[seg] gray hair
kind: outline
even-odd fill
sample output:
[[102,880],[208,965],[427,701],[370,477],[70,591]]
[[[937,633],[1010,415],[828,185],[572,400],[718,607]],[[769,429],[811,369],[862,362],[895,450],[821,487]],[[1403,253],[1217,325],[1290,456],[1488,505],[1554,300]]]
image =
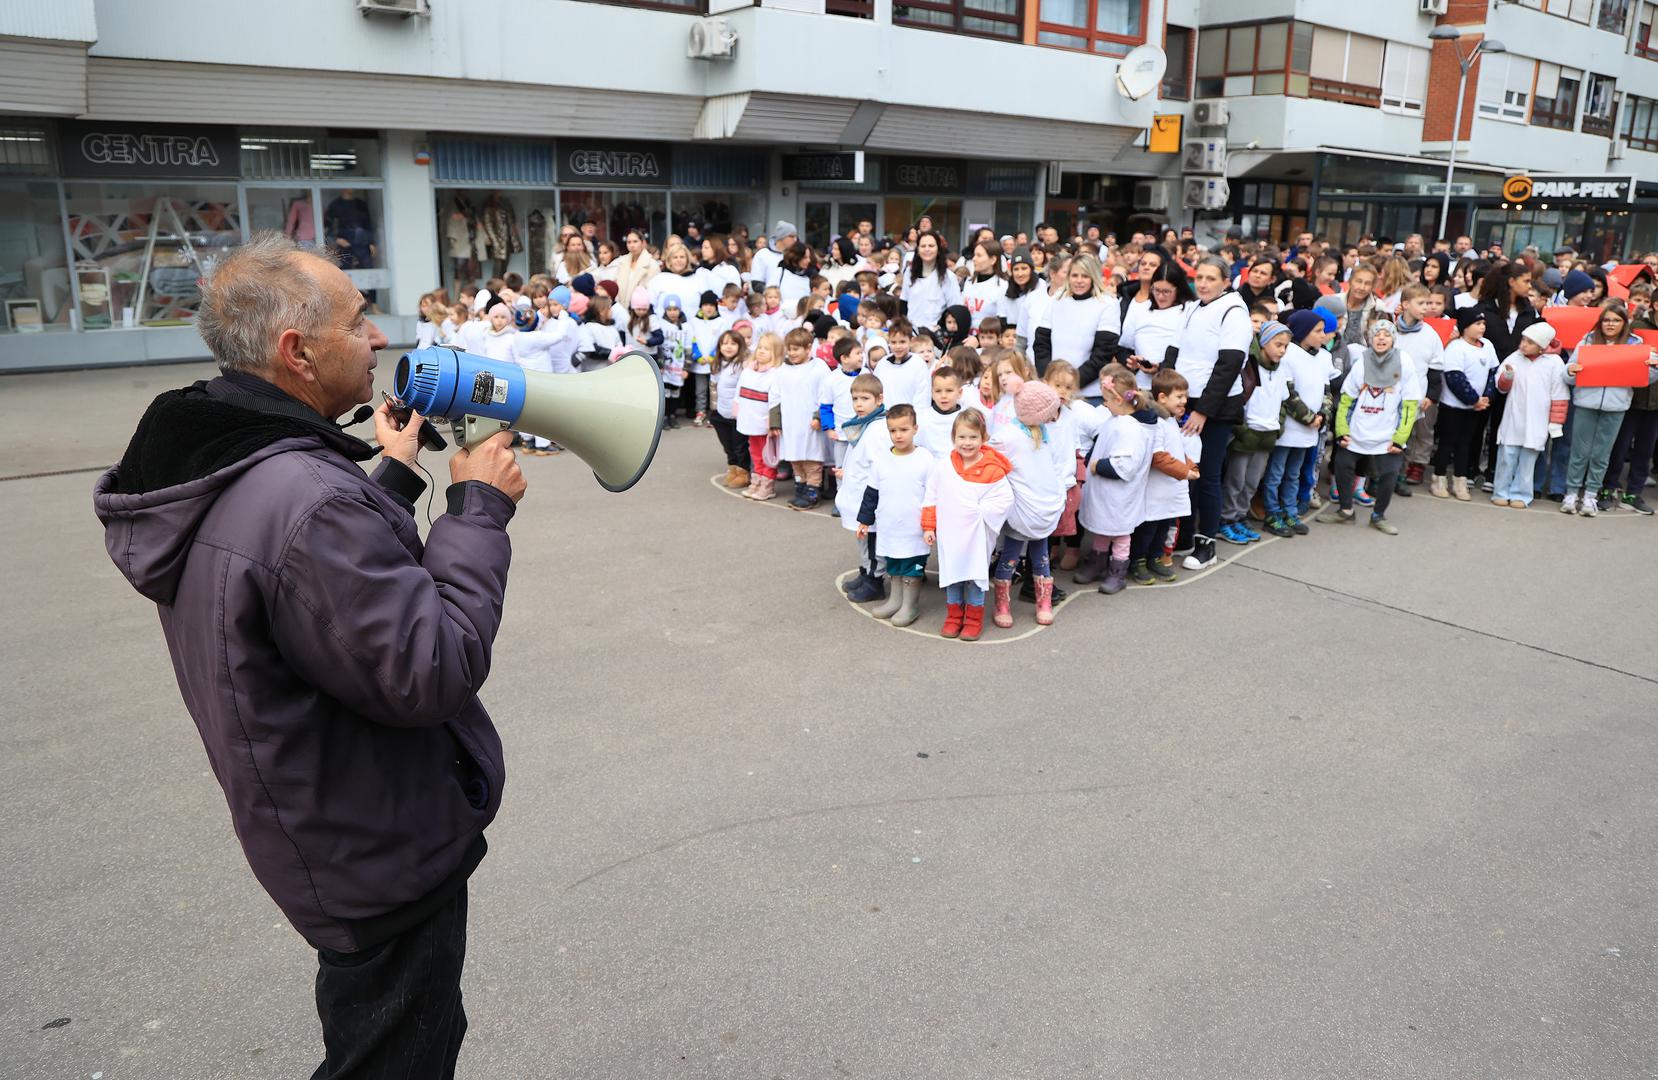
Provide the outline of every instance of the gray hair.
[[301,247],[279,232],[258,232],[245,244],[221,254],[208,267],[201,285],[201,301],[196,320],[198,331],[223,372],[257,373],[266,369],[274,358],[277,340],[283,332],[293,328],[310,339],[319,335],[330,317],[334,302],[295,256],[306,255],[332,262],[329,253]]
[[1193,270],[1193,277],[1198,268],[1205,266],[1211,266],[1220,272],[1223,282],[1230,282],[1231,276],[1231,270],[1226,260],[1217,254],[1208,254],[1199,259]]

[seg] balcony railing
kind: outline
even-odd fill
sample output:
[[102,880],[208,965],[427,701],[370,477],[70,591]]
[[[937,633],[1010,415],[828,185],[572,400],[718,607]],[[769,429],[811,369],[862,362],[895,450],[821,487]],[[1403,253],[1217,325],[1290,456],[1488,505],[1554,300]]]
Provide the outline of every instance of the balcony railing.
[[1308,97],[1376,108],[1381,106],[1381,92],[1379,88],[1318,78],[1309,78]]

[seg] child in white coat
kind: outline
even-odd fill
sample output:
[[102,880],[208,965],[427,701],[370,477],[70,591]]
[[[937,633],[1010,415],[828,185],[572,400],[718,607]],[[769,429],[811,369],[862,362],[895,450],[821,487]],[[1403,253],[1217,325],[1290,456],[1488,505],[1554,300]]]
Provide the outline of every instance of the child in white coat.
[[1088,461],[1088,470],[1078,520],[1092,536],[1092,552],[1075,573],[1079,585],[1101,580],[1100,591],[1111,596],[1126,587],[1132,533],[1145,517],[1146,478],[1150,467],[1152,437],[1158,415],[1148,393],[1139,390],[1133,374],[1122,364],[1111,363],[1101,370],[1100,390],[1104,408],[1111,415],[1101,427]]
[[935,460],[929,452],[915,445],[916,418],[913,406],[898,403],[886,412],[886,421],[891,444],[884,452],[872,453],[868,480],[857,516],[860,539],[875,531],[877,554],[885,558],[887,573],[893,580],[893,591],[887,602],[870,612],[878,618],[890,619],[895,626],[907,626],[915,622],[929,549],[922,527],[923,500]]
[[1516,351],[1504,359],[1497,371],[1496,388],[1509,396],[1497,434],[1497,450],[1491,503],[1523,510],[1532,503],[1535,462],[1550,438],[1561,437],[1570,401],[1570,391],[1565,379],[1565,364],[1560,356],[1545,353],[1557,334],[1548,322],[1536,322],[1522,330]]
[[758,335],[752,353],[744,365],[738,382],[736,406],[737,433],[749,441],[751,485],[742,493],[746,497],[760,502],[776,497],[777,468],[765,460],[768,438],[779,434],[774,407],[776,403],[775,374],[782,360],[783,341],[774,334]]
[[1190,512],[1190,481],[1201,477],[1196,463],[1201,451],[1201,440],[1196,436],[1184,436],[1179,425],[1187,406],[1188,382],[1172,368],[1164,368],[1153,376],[1150,394],[1160,413],[1151,443],[1151,460],[1146,482],[1145,521],[1135,528],[1130,545],[1130,576],[1137,584],[1150,585],[1175,578],[1172,558],[1163,556],[1171,527]]
[[784,366],[778,370],[776,378],[776,399],[781,411],[781,433],[780,458],[789,462],[794,476],[795,494],[789,505],[792,509],[805,510],[816,506],[820,499],[823,463],[828,445],[822,433],[818,412],[823,380],[831,375],[826,366],[812,357],[813,338],[810,331],[796,328],[784,340]]
[[1015,498],[1008,477],[1012,467],[1004,455],[985,444],[987,430],[982,412],[964,409],[953,423],[954,448],[949,455],[936,463],[928,479],[921,516],[924,540],[937,548],[940,583],[946,591],[947,616],[940,635],[967,641],[977,641],[983,629],[984,597],[990,574],[991,553]]
[[[891,448],[880,382],[867,372],[855,375],[850,381],[851,416],[839,419],[835,428],[837,452],[845,450],[841,463],[835,470],[837,482],[835,504],[844,528],[855,533],[859,526],[858,517],[875,458]],[[847,589],[847,598],[856,604],[885,598],[885,560],[877,552],[878,534],[869,532],[857,538],[860,565],[858,577]]]
[[1042,381],[1021,381],[1010,396],[1014,404],[1014,422],[992,430],[991,445],[1005,455],[1013,466],[1010,478],[1015,497],[1003,531],[993,584],[995,593],[994,623],[999,627],[1011,627],[1011,579],[1022,555],[1028,554],[1038,626],[1053,623],[1053,585],[1049,540],[1064,509],[1067,481],[1074,472],[1074,450],[1061,436],[1057,423],[1061,407],[1059,394]]

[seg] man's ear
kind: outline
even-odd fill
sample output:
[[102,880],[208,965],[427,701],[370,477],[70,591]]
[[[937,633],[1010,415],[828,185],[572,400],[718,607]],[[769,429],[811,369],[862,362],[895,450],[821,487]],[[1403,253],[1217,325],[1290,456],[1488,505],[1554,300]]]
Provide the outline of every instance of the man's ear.
[[311,349],[304,344],[304,337],[299,331],[290,328],[279,335],[277,346],[277,356],[279,368],[285,375],[297,381],[308,382],[315,381],[315,363]]

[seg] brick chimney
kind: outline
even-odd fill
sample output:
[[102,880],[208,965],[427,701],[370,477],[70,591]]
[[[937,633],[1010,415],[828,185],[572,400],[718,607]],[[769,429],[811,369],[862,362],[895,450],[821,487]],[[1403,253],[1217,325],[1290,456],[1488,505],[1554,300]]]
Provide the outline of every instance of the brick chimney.
[[[1458,51],[1465,57],[1483,37],[1487,10],[1487,0],[1450,0],[1447,14],[1436,19],[1436,25],[1454,25],[1463,31],[1460,41],[1433,41],[1423,122],[1423,143],[1449,143],[1455,118],[1457,87],[1461,76]],[[1480,68],[1484,60],[1482,55],[1470,69],[1464,98],[1462,124],[1458,139],[1467,140],[1471,134]]]

